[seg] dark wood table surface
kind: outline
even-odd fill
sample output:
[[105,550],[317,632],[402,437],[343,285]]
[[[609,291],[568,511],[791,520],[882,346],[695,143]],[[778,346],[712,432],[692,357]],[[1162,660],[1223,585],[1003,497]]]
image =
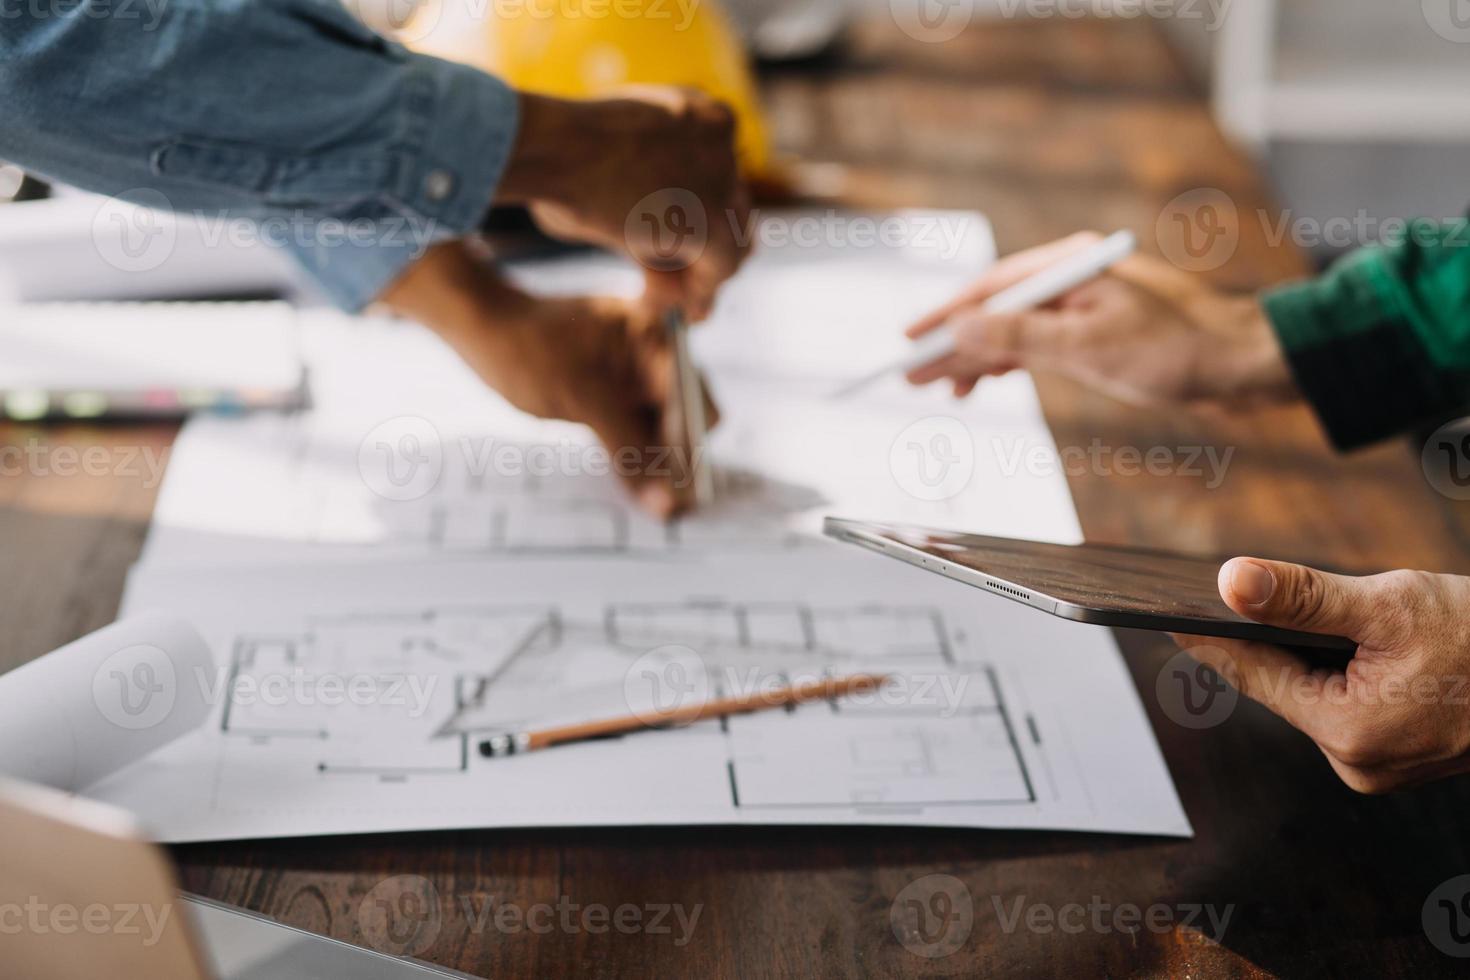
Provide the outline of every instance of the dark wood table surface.
[[[1190,841],[1071,834],[910,830],[737,829],[486,831],[176,848],[187,889],[347,941],[368,942],[359,910],[373,888],[418,876],[432,884],[443,913],[423,958],[487,977],[630,976],[1420,976],[1452,972],[1456,964],[1426,941],[1420,908],[1439,882],[1470,871],[1470,784],[1460,780],[1384,798],[1360,798],[1339,784],[1313,745],[1263,710],[1243,702],[1222,725],[1199,731],[1172,722],[1154,692],[1172,648],[1155,636],[1119,635],[1196,834]],[[1288,246],[1270,247],[1264,216],[1276,213],[1256,168],[1220,136],[1199,93],[1148,22],[1055,20],[979,27],[944,45],[916,43],[886,22],[862,26],[838,62],[774,74],[765,86],[780,147],[811,161],[832,163],[844,196],[857,204],[977,208],[992,217],[1005,252],[1085,227],[1134,229],[1150,249],[1166,202],[1197,187],[1221,190],[1238,206],[1239,249],[1212,277],[1245,290],[1303,274],[1304,259]],[[1401,442],[1343,459],[1329,451],[1309,413],[1291,410],[1219,420],[1141,413],[1043,378],[1043,399],[1059,445],[1206,446],[1236,450],[1226,481],[1214,490],[1187,476],[1072,474],[1071,485],[1089,539],[1214,552],[1286,555],[1351,567],[1417,567],[1470,573],[1465,519],[1424,484],[1415,448]],[[132,451],[166,453],[173,429],[9,428],[0,433],[0,447],[29,447],[42,464],[0,477],[0,669],[11,667],[111,621],[127,568],[139,553],[156,488],[142,467],[122,465]],[[492,898],[499,903],[701,907],[688,943],[667,932],[501,931],[465,915]],[[973,899],[973,930],[957,953],[932,960],[896,939],[889,912],[900,890],[931,873],[957,877]],[[1168,906],[1174,928],[1125,932],[1090,925],[1077,933],[1006,927],[996,910],[1024,906]],[[60,450],[97,446],[110,455],[113,473],[58,475]],[[1182,921],[1191,905],[1232,911],[1225,933]]]

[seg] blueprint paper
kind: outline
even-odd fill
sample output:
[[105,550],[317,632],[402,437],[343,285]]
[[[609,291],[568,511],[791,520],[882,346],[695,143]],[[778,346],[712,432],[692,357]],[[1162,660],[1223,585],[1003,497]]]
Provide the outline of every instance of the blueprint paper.
[[[146,565],[197,565],[326,559],[390,560],[464,554],[724,552],[789,547],[830,513],[1074,543],[1082,538],[1061,469],[1026,466],[1035,453],[1054,461],[1056,452],[1031,381],[1024,374],[990,381],[963,404],[939,389],[913,390],[895,377],[854,398],[834,400],[833,390],[903,351],[902,326],[955,295],[991,258],[989,229],[978,215],[941,213],[976,238],[950,254],[911,249],[767,248],[725,290],[714,318],[694,333],[695,348],[725,417],[709,443],[721,489],[718,506],[668,528],[646,519],[626,499],[614,476],[590,473],[595,441],[580,426],[530,419],[489,391],[431,333],[412,325],[320,315],[305,317],[302,344],[311,375],[314,409],[286,416],[191,420],[173,449],[143,560]],[[513,273],[529,288],[548,293],[636,291],[638,271],[612,258],[586,256],[522,266]],[[391,475],[426,459],[422,484],[396,488]]]
[[[1055,619],[864,552],[823,545],[786,554],[710,558],[469,560],[153,574],[134,581],[125,605],[187,609],[222,658],[219,676],[208,680],[214,711],[200,731],[93,788],[89,795],[131,809],[165,842],[484,827],[617,825],[794,824],[1035,828],[1175,835],[1191,833],[1126,669],[1108,631]],[[819,703],[493,760],[476,753],[477,736],[637,708],[645,696],[690,690],[703,698],[766,683],[871,670],[890,673],[898,690],[892,698]]]
[[207,696],[200,685],[179,681],[215,669],[208,645],[185,620],[157,614],[137,613],[0,676],[0,773],[68,792],[78,791],[131,764],[199,727],[208,714]]
[[[667,527],[646,517],[628,500],[592,438],[577,427],[488,410],[471,418],[426,407],[366,414],[315,412],[243,419],[200,418],[190,422],[174,448],[143,559],[145,564],[205,564],[342,558],[344,548],[366,560],[509,552],[614,553],[786,546],[828,513],[1070,543],[1081,537],[1062,470],[1032,472],[1018,464],[1026,451],[1056,456],[1027,376],[997,379],[972,404],[914,407],[840,403],[804,396],[770,383],[737,378],[713,381],[726,417],[709,442],[719,488],[715,505]],[[433,485],[396,496],[383,474],[399,460],[382,452],[409,438],[433,452]],[[923,466],[943,475],[946,456],[929,452],[936,439],[969,474],[965,485],[926,500]]]
[[[991,380],[965,403],[890,378],[852,399],[833,400],[832,391],[903,352],[901,327],[965,287],[994,255],[983,218],[961,222],[978,236],[956,251],[766,247],[729,286],[693,341],[725,419],[709,443],[719,488],[716,506],[666,527],[640,515],[612,476],[587,468],[597,444],[582,427],[527,418],[484,387],[431,333],[407,324],[324,315],[305,318],[301,348],[312,375],[313,409],[291,415],[191,420],[175,446],[143,558],[131,575],[125,609],[159,606],[186,612],[207,635],[221,666],[201,681],[213,710],[199,732],[95,787],[94,795],[134,810],[167,842],[486,827],[719,824],[854,824],[1056,829],[1183,835],[1191,833],[1121,657],[1108,631],[1064,622],[812,534],[828,513],[1067,542],[1082,540],[1062,470],[1025,464],[1057,456],[1029,376]],[[475,751],[485,735],[637,713],[676,697],[708,698],[860,670],[891,674],[882,698],[816,704],[490,761]],[[632,293],[639,273],[612,258],[580,257],[519,267],[513,275],[535,291]]]

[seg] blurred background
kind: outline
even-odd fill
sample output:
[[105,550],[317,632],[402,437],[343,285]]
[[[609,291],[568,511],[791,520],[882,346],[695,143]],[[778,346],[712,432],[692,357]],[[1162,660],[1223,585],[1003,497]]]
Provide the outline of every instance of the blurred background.
[[[826,57],[840,60],[845,30],[859,19],[889,17],[942,41],[960,23],[1058,17],[1152,18],[1167,37],[1187,73],[1211,103],[1220,126],[1262,164],[1282,206],[1298,217],[1318,222],[1365,213],[1370,221],[1417,216],[1444,218],[1466,213],[1470,172],[1470,3],[1462,0],[957,0],[722,0],[753,54],[768,65]],[[368,21],[387,30],[420,0],[355,0]],[[1321,263],[1347,247],[1326,242],[1306,246]]]
[[[1470,2],[1450,0],[1235,0],[1216,30],[1208,30],[1206,21],[1171,17],[1158,21],[1212,99],[1217,119],[1228,134],[1247,147],[1264,165],[1282,205],[1301,215],[1321,221],[1366,210],[1372,219],[1421,215],[1443,218],[1465,214],[1470,192]],[[1321,259],[1340,249],[1317,248]]]
[[[973,99],[1001,97],[1013,83],[1075,90],[1078,106],[1106,86],[1112,96],[1151,85],[1115,54],[1090,65],[1086,39],[1056,54],[1004,51],[972,41],[977,31],[999,33],[1026,20],[1125,20],[1164,37],[1193,98],[1206,100],[1226,137],[1258,164],[1276,204],[1317,230],[1330,220],[1354,224],[1349,234],[1292,236],[1315,265],[1366,242],[1386,218],[1462,216],[1470,195],[1470,0],[755,0],[665,0],[672,19],[662,34],[612,18],[573,16],[583,0],[344,0],[362,20],[414,47],[497,70],[522,87],[576,96],[597,94],[626,81],[688,81],[742,105],[742,150],[753,175],[771,179],[765,190],[819,198],[853,190],[835,179],[824,184],[820,167],[784,168],[781,153],[795,149],[808,165],[821,164],[821,136],[806,119],[800,145],[783,137],[780,96],[790,103],[794,79],[864,72],[864,24],[927,43],[904,55],[906,70],[922,70],[915,58],[965,70],[993,84]],[[280,257],[216,246],[196,266],[180,258],[165,278],[78,274],[72,260],[97,234],[95,201],[85,208],[7,208],[0,216],[0,296],[29,299],[125,299],[177,294],[181,283],[198,283],[205,294],[299,295],[303,286]],[[1103,137],[1077,124],[1076,144],[1094,146],[1099,169],[1160,136],[1144,128],[1134,135],[1111,124]],[[33,200],[49,192],[17,169],[0,164],[0,200]],[[986,154],[976,151],[971,180],[1016,178],[1016,195],[1029,192],[1019,175],[985,173]],[[1004,223],[1006,204],[1000,203],[997,223],[1003,248],[1030,242]],[[854,114],[828,135],[851,144],[864,121]],[[187,258],[196,229],[180,227],[178,252]],[[971,140],[1012,138],[1004,128],[970,135]],[[1119,226],[1138,222],[1135,215],[1104,210]],[[1181,131],[1163,136],[1183,142],[1193,137]],[[990,114],[1012,118],[1010,106]]]

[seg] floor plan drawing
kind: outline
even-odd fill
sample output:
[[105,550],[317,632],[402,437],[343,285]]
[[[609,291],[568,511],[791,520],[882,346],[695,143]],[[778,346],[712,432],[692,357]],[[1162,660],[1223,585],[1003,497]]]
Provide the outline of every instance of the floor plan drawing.
[[[609,605],[600,623],[568,623],[556,608],[437,609],[316,619],[299,635],[245,635],[235,641],[219,729],[234,751],[283,754],[281,765],[313,768],[324,777],[357,776],[392,782],[460,774],[497,763],[476,757],[477,737],[544,724],[559,716],[625,715],[645,679],[652,699],[698,680],[702,696],[721,697],[803,677],[874,671],[922,673],[937,690],[941,673],[962,686],[981,685],[959,705],[924,697],[894,704],[830,702],[756,716],[735,716],[712,727],[726,743],[731,807],[980,803],[1035,799],[994,669],[959,663],[943,615],[936,609],[884,607],[814,608],[801,603],[691,603]],[[700,677],[637,676],[648,651],[675,648],[694,657]],[[322,687],[323,678],[351,678],[372,697],[330,697]],[[801,766],[824,771],[820,784],[788,777]]]
[[[486,654],[513,658],[555,627],[546,610],[516,608],[464,614],[427,612],[316,619],[297,635],[243,635],[233,644],[219,725],[221,735],[267,750],[276,743],[307,742],[317,751],[316,770],[325,775],[364,775],[390,780],[468,771],[471,747],[468,737],[434,739],[439,723],[477,698],[488,678]],[[347,690],[348,681],[358,684],[359,695]]]
[[[158,527],[148,546],[170,560],[194,563],[223,547],[263,561],[354,555],[371,560],[413,557],[493,555],[657,555],[707,551],[781,551],[811,541],[790,525],[790,516],[822,505],[822,496],[734,466],[714,466],[717,504],[699,514],[663,523],[641,512],[613,478],[580,469],[603,466],[596,448],[567,442],[515,443],[480,433],[442,436],[435,461],[435,479],[396,500],[372,489],[376,466],[391,464],[334,433],[328,421],[305,412],[295,416],[195,420],[174,459],[183,461],[169,471],[173,487],[209,486],[201,514]],[[553,462],[558,455],[577,460],[558,473]],[[263,444],[281,447],[265,459],[258,450]],[[168,490],[162,507],[174,509],[175,491]],[[183,506],[202,506],[197,497]]]
[[[205,728],[97,788],[98,796],[133,807],[168,841],[465,827],[763,823],[1094,827],[1160,833],[1188,831],[1109,634],[1046,617],[857,551],[834,577],[829,558],[800,550],[783,556],[661,561],[608,558],[595,586],[567,587],[584,561],[552,558],[244,569],[212,575],[151,576],[128,602],[188,604],[215,648],[229,651],[214,717]],[[856,672],[887,677],[877,692],[744,714],[497,759],[478,751],[488,736],[609,718]]]
[[[976,248],[944,256],[909,249],[773,248],[754,256],[689,342],[721,417],[705,445],[717,490],[695,516],[665,523],[641,512],[608,451],[586,426],[525,414],[490,388],[437,334],[410,323],[323,313],[303,317],[300,344],[310,377],[311,406],[297,413],[190,419],[174,444],[141,561],[133,568],[123,613],[153,608],[187,617],[203,632],[217,662],[205,725],[88,791],[136,813],[162,842],[480,828],[780,824],[1042,828],[1163,834],[1190,833],[1133,682],[1109,633],[1048,618],[936,576],[820,538],[827,515],[1071,543],[1083,535],[1034,384],[1023,372],[988,380],[967,401],[894,375],[845,398],[836,392],[911,348],[901,327],[956,294],[994,253],[987,223],[966,217]],[[882,686],[845,697],[493,758],[478,751],[486,737],[619,717],[853,673],[883,675]],[[586,256],[518,269],[546,288],[589,282]],[[640,270],[615,261],[605,271],[638,289]]]
[[[618,480],[617,464],[583,426],[528,417],[488,390],[436,336],[409,324],[314,317],[304,320],[302,342],[311,377],[312,406],[295,414],[192,418],[173,446],[142,562],[146,566],[199,566],[308,560],[389,561],[529,554],[663,556],[692,553],[782,552],[808,539],[826,513],[1062,541],[1081,540],[1063,473],[1054,465],[1035,467],[1029,461],[1054,459],[1057,452],[1028,376],[994,379],[965,404],[894,379],[859,398],[835,399],[836,386],[883,357],[854,343],[854,322],[788,312],[760,326],[773,342],[766,352],[747,335],[755,325],[722,320],[699,329],[708,343],[701,361],[723,414],[705,452],[717,480],[714,505],[666,525],[640,512]],[[968,493],[932,495],[926,481],[952,464],[968,475]],[[879,322],[870,309],[863,329],[885,337],[900,320]],[[839,352],[854,363],[835,364]]]

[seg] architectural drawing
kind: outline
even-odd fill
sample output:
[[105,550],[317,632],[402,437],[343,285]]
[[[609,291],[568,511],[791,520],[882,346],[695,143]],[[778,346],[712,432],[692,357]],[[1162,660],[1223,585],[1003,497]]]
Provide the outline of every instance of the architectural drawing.
[[[505,763],[481,758],[475,749],[481,736],[535,726],[549,719],[626,715],[644,685],[651,697],[677,695],[679,683],[712,698],[804,677],[878,671],[909,679],[909,694],[891,702],[830,702],[726,719],[687,731],[628,736],[645,748],[677,738],[718,739],[725,750],[710,760],[724,767],[733,808],[918,806],[1031,802],[1036,798],[997,674],[988,664],[962,663],[940,611],[921,607],[815,607],[799,602],[711,602],[609,604],[601,622],[567,621],[556,607],[442,608],[315,619],[298,635],[242,635],[234,643],[226,704],[218,725],[232,752],[281,757],[280,766],[310,767],[325,778],[352,776],[393,782],[474,774]],[[323,677],[343,689],[335,698],[322,688]],[[345,689],[354,683],[369,695],[355,701]],[[672,660],[658,662],[660,650],[677,651]]]

